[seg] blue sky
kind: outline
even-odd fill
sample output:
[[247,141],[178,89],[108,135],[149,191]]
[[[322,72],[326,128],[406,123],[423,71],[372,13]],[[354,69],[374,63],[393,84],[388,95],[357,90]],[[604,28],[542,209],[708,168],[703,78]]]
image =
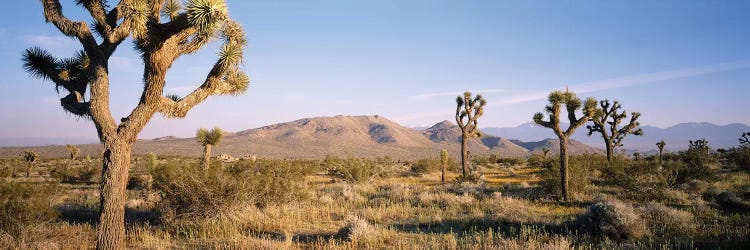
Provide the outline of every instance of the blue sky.
[[[474,90],[484,94],[489,103],[480,127],[507,127],[529,122],[533,114],[544,109],[546,92],[568,86],[579,95],[620,100],[628,110],[643,112],[642,124],[666,127],[682,122],[703,121],[724,124],[737,122],[750,124],[750,115],[747,111],[750,69],[750,1],[537,1],[388,1],[288,1],[228,1],[230,14],[245,27],[250,42],[244,65],[252,80],[248,93],[237,97],[215,96],[193,109],[185,119],[154,118],[141,134],[142,139],[170,135],[191,136],[197,128],[217,126],[234,131],[307,117],[339,115],[381,115],[408,126],[430,125],[453,117],[455,96],[465,90]],[[59,57],[71,55],[78,47],[77,42],[65,37],[44,21],[40,2],[35,1],[16,1],[0,11],[0,72],[4,77],[0,82],[0,138],[39,137],[95,137],[96,133],[90,121],[63,113],[51,83],[29,78],[21,66],[20,55],[24,49],[35,45],[47,48]],[[111,59],[112,109],[116,117],[126,116],[137,102],[142,86],[140,60],[125,42]],[[179,59],[168,75],[167,92],[185,94],[200,83],[216,58],[217,46],[212,44],[196,55]],[[69,1],[63,0],[65,13],[76,20],[86,16]]]

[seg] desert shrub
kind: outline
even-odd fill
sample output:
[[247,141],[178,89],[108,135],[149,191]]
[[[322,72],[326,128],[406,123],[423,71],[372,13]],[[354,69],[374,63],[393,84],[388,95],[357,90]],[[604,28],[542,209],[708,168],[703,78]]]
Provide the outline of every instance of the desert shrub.
[[15,169],[13,166],[3,165],[1,166],[0,167],[0,178],[5,178],[12,177],[15,171]]
[[87,183],[92,181],[96,177],[101,175],[101,170],[99,167],[95,167],[89,164],[84,164],[86,165],[78,167],[62,168],[57,168],[50,172],[51,176],[59,180],[63,183],[68,183],[72,184],[79,183]]
[[339,229],[335,236],[339,238],[345,239],[353,241],[367,241],[373,239],[377,236],[378,232],[377,228],[358,216],[351,215],[346,218],[346,223],[343,227]]
[[342,159],[331,157],[327,157],[324,161],[329,175],[341,178],[349,182],[356,183],[365,182],[369,182],[377,178],[386,177],[390,175],[393,170],[393,165],[389,165],[381,164],[374,160],[358,158],[352,158]]
[[297,167],[278,161],[266,161],[265,164],[229,167],[225,170],[221,168],[212,168],[206,171],[196,164],[185,163],[179,164],[172,162],[159,165],[150,172],[153,177],[153,187],[161,194],[162,198],[157,207],[165,218],[191,218],[216,217],[248,205],[265,206],[269,204],[285,203],[303,198],[307,195],[303,172]]
[[649,230],[646,226],[646,222],[632,205],[615,199],[610,198],[599,202],[590,206],[585,213],[579,216],[570,224],[570,228],[575,231],[588,233],[597,236],[604,236],[614,240],[627,241],[632,241],[640,239],[650,234]]
[[750,170],[750,145],[745,147],[735,148],[730,149],[727,153],[726,156],[729,161],[738,167],[748,170]]
[[454,182],[459,183],[478,183],[482,181],[483,176],[477,173],[471,172],[464,175],[460,175],[455,178],[454,177]]
[[151,189],[153,183],[153,179],[151,175],[146,174],[138,175],[133,174],[129,176],[128,184],[127,185],[127,189],[138,190],[147,190]]
[[551,158],[546,158],[542,155],[537,154],[533,154],[528,158],[527,162],[527,166],[537,168],[547,168],[551,166],[553,160],[555,159]]
[[650,202],[640,208],[640,209],[650,228],[654,235],[675,236],[685,236],[689,237],[695,234],[698,228],[695,218],[692,213],[682,210],[669,207],[659,203]]
[[56,184],[36,184],[9,182],[0,180],[0,231],[17,238],[23,231],[35,226],[55,220],[57,217],[57,212],[51,205],[51,201],[57,190]]
[[497,163],[502,164],[509,166],[517,166],[526,163],[526,160],[522,158],[518,158],[516,157],[514,158],[500,158],[496,160]]
[[154,169],[157,165],[158,163],[158,159],[156,154],[154,153],[151,153],[147,154],[145,159],[146,163],[146,168],[149,169]]
[[[594,159],[602,157],[599,156],[587,155],[581,155],[579,156],[571,156],[569,160],[568,179],[568,185],[569,191],[573,194],[577,193],[581,194],[585,192],[591,181],[591,176],[593,171],[601,167],[600,162]],[[545,190],[550,194],[560,194],[561,192],[560,188],[561,184],[560,175],[560,162],[556,160],[549,161],[549,167],[542,171],[541,176],[542,180],[541,183]]]
[[[442,164],[439,158],[427,158],[425,159],[421,159],[411,164],[410,169],[412,172],[419,173],[428,173],[437,172],[442,170]],[[456,171],[459,165],[457,161],[453,158],[448,158],[448,163],[446,166],[446,171]]]

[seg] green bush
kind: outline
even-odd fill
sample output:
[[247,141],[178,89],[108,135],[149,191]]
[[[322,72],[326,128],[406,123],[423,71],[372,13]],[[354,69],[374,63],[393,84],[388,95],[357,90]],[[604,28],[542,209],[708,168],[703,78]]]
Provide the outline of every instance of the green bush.
[[87,183],[92,182],[94,178],[101,175],[101,170],[99,167],[95,167],[88,164],[80,167],[62,168],[57,168],[50,172],[51,176],[59,180],[63,183],[75,184],[76,183]]
[[57,218],[57,212],[51,205],[51,201],[57,190],[56,184],[37,184],[9,182],[0,180],[0,230],[14,237],[17,237],[22,234],[24,230],[32,226],[52,221]]
[[197,164],[169,162],[157,165],[151,172],[153,179],[153,188],[161,194],[162,198],[157,207],[165,219],[182,218],[193,218],[216,217],[244,207],[249,205],[264,206],[269,204],[284,203],[303,198],[307,195],[304,174],[307,170],[281,161],[261,161],[254,163],[241,161],[224,169],[217,167],[205,171]]
[[324,161],[327,171],[329,175],[341,178],[349,182],[355,183],[368,182],[378,178],[386,177],[392,174],[394,170],[392,165],[386,165],[370,159],[354,158],[341,159],[333,157],[326,157]]
[[750,147],[742,147],[738,148],[734,148],[730,149],[727,153],[727,159],[735,165],[741,168],[748,170],[750,170]]
[[[442,164],[439,158],[428,158],[419,160],[412,164],[410,168],[412,172],[419,173],[427,173],[438,172],[442,170]],[[452,158],[448,158],[448,163],[446,166],[446,171],[456,171],[458,168],[458,162]]]
[[[578,155],[569,157],[568,182],[568,189],[571,194],[580,193],[584,193],[591,180],[592,173],[597,169],[602,168],[602,164],[606,165],[606,158],[600,155]],[[541,184],[548,193],[553,194],[561,194],[560,167],[560,162],[557,160],[549,160],[548,167],[542,172],[541,177],[542,179]]]

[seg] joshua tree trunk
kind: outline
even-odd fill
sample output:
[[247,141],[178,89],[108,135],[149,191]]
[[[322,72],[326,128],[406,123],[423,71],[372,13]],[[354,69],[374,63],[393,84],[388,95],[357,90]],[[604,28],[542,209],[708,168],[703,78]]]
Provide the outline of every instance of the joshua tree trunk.
[[663,156],[663,150],[661,147],[659,150],[659,165],[662,165],[663,161],[662,154]]
[[211,148],[211,146],[210,144],[206,144],[204,147],[204,156],[202,164],[204,169],[204,170],[208,170],[210,167]]
[[561,167],[560,165],[561,187],[562,199],[567,201],[569,197],[568,188],[568,166],[569,159],[567,151],[568,147],[567,138],[560,138],[560,155]]
[[28,163],[26,170],[26,178],[29,178],[30,176],[31,170],[33,165],[31,164],[33,163]]
[[467,163],[468,159],[467,154],[467,143],[468,137],[467,135],[463,135],[462,139],[461,150],[462,171],[462,175],[465,176],[467,175]]
[[611,162],[614,149],[613,148],[612,142],[605,139],[606,149],[606,154],[608,163],[609,162]]
[[125,203],[127,198],[126,189],[129,173],[132,144],[125,142],[110,144],[104,144],[105,148],[103,162],[103,167],[100,206],[100,219],[97,231],[97,249],[119,249],[123,247],[125,238],[124,217]]
[[446,164],[442,163],[444,164],[440,164],[442,165],[441,180],[441,183],[445,183],[445,176]]

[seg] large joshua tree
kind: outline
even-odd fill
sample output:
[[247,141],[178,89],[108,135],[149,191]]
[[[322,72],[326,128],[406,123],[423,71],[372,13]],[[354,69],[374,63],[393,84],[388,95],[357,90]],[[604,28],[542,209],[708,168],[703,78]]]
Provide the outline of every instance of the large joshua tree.
[[481,133],[478,129],[477,122],[478,118],[483,115],[483,108],[486,104],[486,100],[479,94],[472,98],[472,93],[467,91],[462,96],[458,96],[456,99],[457,106],[455,116],[456,121],[462,133],[461,153],[462,173],[465,178],[467,175],[468,156],[467,149],[468,140],[471,138],[481,137]]
[[[561,186],[562,198],[567,201],[569,197],[568,188],[568,140],[573,134],[575,130],[587,122],[592,117],[596,110],[597,103],[595,99],[589,97],[584,104],[573,92],[565,91],[556,91],[551,93],[548,98],[549,104],[544,108],[549,117],[548,121],[544,121],[544,114],[538,113],[534,114],[533,121],[537,124],[552,129],[559,139],[560,145],[560,166]],[[568,128],[564,130],[560,127],[561,106],[563,105],[566,107],[568,119],[570,124]],[[582,108],[583,104],[583,114],[580,118],[576,118],[576,111]]]
[[606,145],[607,160],[611,161],[615,149],[622,146],[622,140],[629,134],[641,136],[643,135],[643,131],[640,127],[638,120],[641,114],[637,112],[632,112],[628,124],[618,128],[623,121],[628,116],[626,111],[618,111],[622,109],[622,106],[617,100],[612,103],[608,100],[603,100],[599,102],[601,108],[597,108],[593,117],[591,119],[594,125],[587,125],[589,137],[596,132],[600,133]]
[[[124,206],[132,146],[141,130],[156,113],[169,117],[184,117],[188,111],[211,95],[241,94],[248,88],[249,78],[240,68],[246,43],[245,34],[241,26],[229,17],[225,0],[188,0],[183,8],[177,0],[122,0],[115,4],[108,3],[104,0],[77,0],[76,4],[85,8],[92,18],[92,22],[72,20],[64,15],[59,0],[42,0],[45,21],[53,24],[62,34],[78,40],[83,49],[70,58],[58,59],[39,47],[27,49],[23,54],[24,67],[31,76],[52,81],[57,91],[63,90],[68,94],[60,99],[62,108],[70,113],[93,121],[104,149],[101,190],[100,219],[97,229],[97,249],[123,249],[125,236],[124,219]],[[111,114],[109,102],[109,59],[121,43],[128,37],[132,38],[135,50],[140,52],[144,68],[143,79],[143,91],[137,106],[125,117],[118,119]],[[164,94],[165,78],[168,70],[177,58],[197,51],[212,41],[215,36],[223,43],[217,60],[200,86],[184,97],[168,96]],[[90,91],[87,99],[86,90]]]
[[196,137],[197,141],[204,147],[204,155],[202,163],[204,170],[208,170],[210,166],[211,149],[213,145],[219,144],[223,136],[223,132],[220,128],[216,127],[210,131],[204,128],[200,128],[197,132]]

